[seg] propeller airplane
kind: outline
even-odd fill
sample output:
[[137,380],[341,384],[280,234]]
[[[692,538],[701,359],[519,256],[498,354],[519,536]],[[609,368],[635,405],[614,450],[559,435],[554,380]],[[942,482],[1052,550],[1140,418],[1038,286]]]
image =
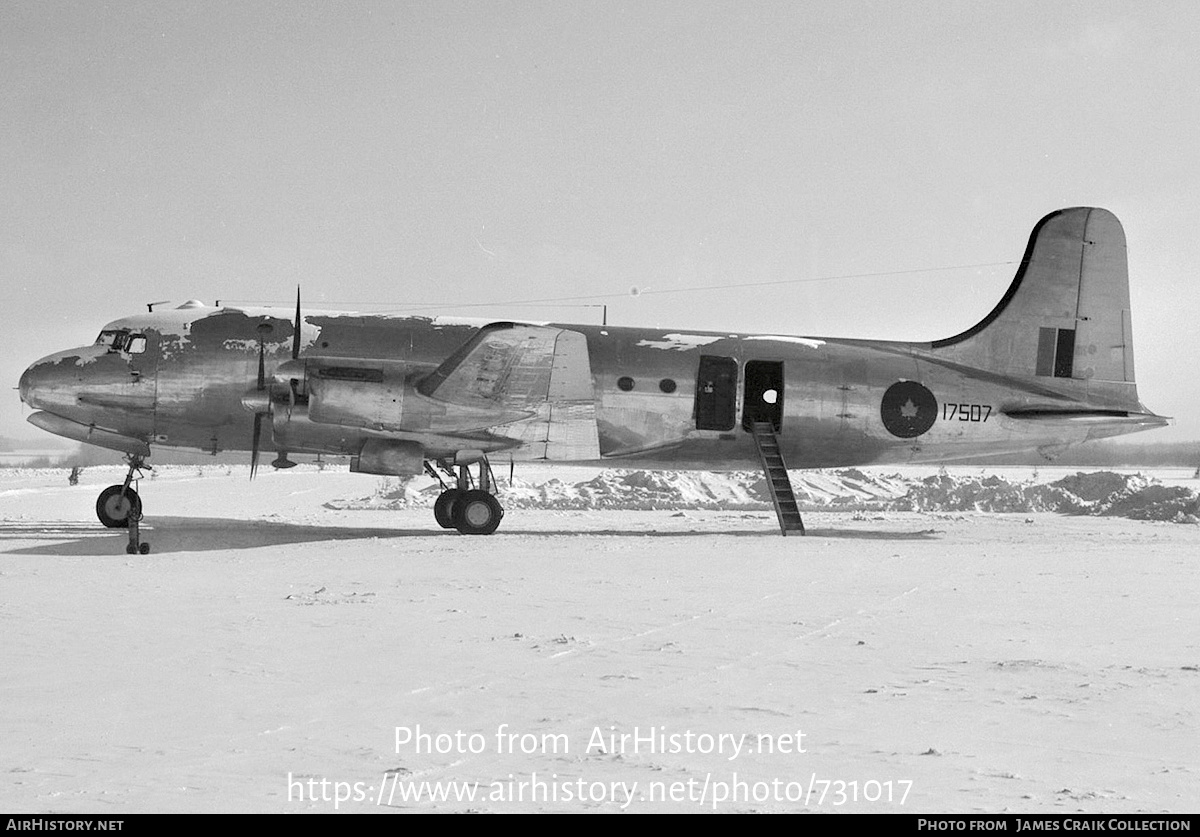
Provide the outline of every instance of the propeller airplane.
[[125,453],[130,467],[124,483],[105,488],[95,504],[100,522],[116,529],[141,518],[141,501],[130,482],[155,447],[249,451],[252,477],[264,447],[275,451],[274,468],[291,467],[291,453],[347,456],[354,472],[389,475],[433,474],[443,484],[433,512],[438,525],[467,534],[491,534],[504,517],[490,463],[499,458],[611,464],[636,460],[672,468],[738,469],[759,466],[766,472],[782,533],[804,530],[785,468],[947,462],[985,455],[1037,450],[1048,456],[1080,442],[1163,426],[1169,421],[1145,409],[1138,397],[1134,372],[1125,235],[1116,217],[1104,209],[1080,207],[1053,212],[1036,224],[1011,286],[990,313],[964,332],[931,343],[312,311],[280,316],[276,309],[205,305],[195,300],[105,324],[93,345],[52,353],[29,366],[18,383],[31,423],[54,434]]

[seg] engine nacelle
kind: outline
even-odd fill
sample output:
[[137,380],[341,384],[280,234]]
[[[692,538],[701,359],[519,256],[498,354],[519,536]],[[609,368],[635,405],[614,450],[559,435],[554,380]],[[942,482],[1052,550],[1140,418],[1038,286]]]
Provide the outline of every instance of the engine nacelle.
[[362,435],[358,428],[333,425],[316,424],[309,419],[307,405],[299,404],[290,410],[285,406],[276,405],[272,414],[272,438],[276,449],[305,453],[321,453],[354,456],[361,447]]
[[351,459],[349,471],[370,474],[403,476],[421,474],[424,469],[424,448],[416,442],[384,439],[368,439],[363,444],[359,454]]
[[307,386],[310,420],[319,423],[352,426],[383,430],[400,430],[404,398],[406,368],[403,364],[347,360],[335,363],[327,361],[310,365],[307,378]]

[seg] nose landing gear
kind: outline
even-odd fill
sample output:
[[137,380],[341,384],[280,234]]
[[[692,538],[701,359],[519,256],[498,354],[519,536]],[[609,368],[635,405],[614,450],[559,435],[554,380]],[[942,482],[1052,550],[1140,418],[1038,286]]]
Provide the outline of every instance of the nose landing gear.
[[147,542],[140,541],[140,534],[139,523],[142,516],[139,508],[135,514],[131,514],[129,518],[128,530],[129,534],[129,541],[126,547],[127,554],[149,554],[151,545]]
[[126,552],[145,554],[149,553],[149,544],[140,541],[139,523],[142,518],[142,505],[139,495],[131,485],[135,471],[141,479],[142,467],[149,468],[140,456],[132,455],[129,458],[129,470],[123,483],[110,486],[99,494],[96,504],[96,514],[101,523],[107,528],[127,528],[129,532],[129,544]]
[[[448,475],[455,477],[456,485],[452,487],[447,485],[435,468],[427,461],[425,465],[426,472],[438,479],[443,489],[434,506],[435,521],[443,528],[456,528],[461,534],[482,535],[491,534],[497,529],[505,512],[495,496],[495,480],[486,455],[478,451],[460,451],[452,463],[444,460],[438,463]],[[478,463],[478,480],[473,479],[469,469],[470,464]]]

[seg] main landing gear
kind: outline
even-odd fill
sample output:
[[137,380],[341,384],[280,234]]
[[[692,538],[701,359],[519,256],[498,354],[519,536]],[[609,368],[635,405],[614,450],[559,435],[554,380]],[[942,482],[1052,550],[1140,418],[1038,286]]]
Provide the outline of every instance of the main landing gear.
[[139,523],[142,518],[142,504],[136,490],[130,486],[136,471],[140,480],[143,467],[149,468],[140,456],[130,456],[128,472],[123,484],[109,486],[99,494],[96,504],[96,514],[101,523],[108,528],[127,528],[129,532],[129,543],[125,551],[131,554],[148,554],[150,549],[149,544],[140,541]]
[[[443,460],[438,463],[445,473],[456,479],[455,486],[448,486],[437,471],[429,462],[425,463],[426,472],[438,479],[443,489],[434,506],[435,521],[443,528],[455,528],[462,534],[481,535],[493,534],[505,513],[494,494],[495,482],[487,457],[481,452],[462,451],[457,454],[453,463]],[[468,466],[478,463],[478,480],[473,479]]]

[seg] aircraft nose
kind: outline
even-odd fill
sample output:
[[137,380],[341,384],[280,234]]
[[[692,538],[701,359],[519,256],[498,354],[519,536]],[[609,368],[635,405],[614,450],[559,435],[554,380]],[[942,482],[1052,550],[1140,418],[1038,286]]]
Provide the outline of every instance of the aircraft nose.
[[20,376],[18,387],[20,400],[31,407],[38,408],[37,397],[41,382],[45,375],[45,364],[44,360],[35,363],[28,367]]
[[92,346],[48,355],[30,365],[21,375],[18,385],[19,394],[22,401],[32,408],[55,411],[74,406],[77,398],[85,384],[104,381],[109,377],[96,362],[104,356]]
[[21,401],[30,407],[36,409],[46,409],[57,405],[67,397],[66,387],[73,382],[72,370],[65,368],[60,355],[52,355],[41,359],[30,365],[21,375],[18,386]]
[[20,400],[24,403],[28,403],[28,399],[32,386],[32,374],[33,366],[23,372],[20,377],[18,387]]

